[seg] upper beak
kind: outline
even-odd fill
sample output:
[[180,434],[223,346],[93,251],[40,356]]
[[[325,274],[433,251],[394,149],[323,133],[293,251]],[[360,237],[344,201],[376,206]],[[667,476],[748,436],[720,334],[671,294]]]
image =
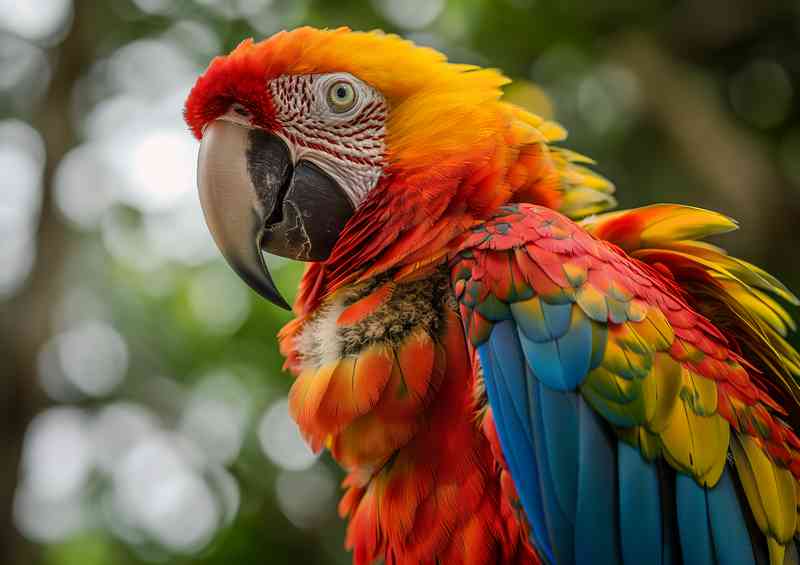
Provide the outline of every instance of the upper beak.
[[354,211],[352,203],[336,181],[311,162],[303,160],[294,165],[288,148],[281,138],[262,130],[247,127],[224,120],[217,120],[206,126],[201,143],[198,164],[198,183],[200,199],[207,225],[218,247],[229,264],[245,282],[265,298],[287,310],[289,306],[274,284],[263,257],[262,249],[281,256],[307,261],[322,261],[328,258],[343,227]]

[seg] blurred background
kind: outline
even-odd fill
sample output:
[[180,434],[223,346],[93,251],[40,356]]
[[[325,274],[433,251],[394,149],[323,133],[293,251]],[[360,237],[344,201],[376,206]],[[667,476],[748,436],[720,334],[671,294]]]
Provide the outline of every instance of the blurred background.
[[[797,1],[761,0],[557,0],[0,0],[0,469],[0,564],[18,565],[349,563],[342,546],[343,526],[335,512],[340,474],[328,458],[309,453],[288,417],[286,395],[291,379],[281,371],[274,335],[288,316],[258,299],[221,261],[202,220],[194,187],[197,144],[181,121],[182,103],[192,83],[211,58],[250,36],[258,38],[302,24],[396,31],[446,52],[453,60],[501,67],[518,82],[506,93],[515,101],[557,118],[571,130],[569,146],[597,158],[600,170],[617,183],[620,204],[629,207],[655,201],[678,201],[716,208],[740,220],[744,230],[725,239],[730,250],[767,268],[800,291],[800,5]],[[277,262],[271,266],[286,296],[294,294],[299,265]]]

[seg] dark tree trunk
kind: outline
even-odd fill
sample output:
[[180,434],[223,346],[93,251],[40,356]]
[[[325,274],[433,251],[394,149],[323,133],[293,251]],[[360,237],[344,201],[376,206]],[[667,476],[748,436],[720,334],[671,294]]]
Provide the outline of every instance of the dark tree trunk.
[[31,419],[47,402],[38,385],[36,362],[38,350],[51,334],[51,313],[60,296],[62,268],[68,245],[69,234],[54,208],[52,190],[53,173],[61,158],[77,142],[71,119],[70,100],[74,83],[87,68],[92,59],[92,43],[85,16],[91,6],[79,1],[75,7],[76,12],[72,28],[62,44],[50,56],[55,67],[53,79],[46,97],[30,122],[44,137],[47,153],[42,210],[37,237],[35,266],[25,287],[16,295],[0,304],[0,432],[0,563],[15,565],[34,563],[37,557],[36,547],[22,537],[15,527],[13,517],[13,498],[19,470],[19,463],[24,432]]

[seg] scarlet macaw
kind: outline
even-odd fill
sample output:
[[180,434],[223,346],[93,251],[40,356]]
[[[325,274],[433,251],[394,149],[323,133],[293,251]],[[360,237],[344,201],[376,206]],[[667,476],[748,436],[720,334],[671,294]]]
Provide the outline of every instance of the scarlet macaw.
[[442,54],[387,34],[301,28],[259,42],[245,41],[227,56],[216,58],[195,85],[185,105],[185,119],[201,143],[197,181],[207,224],[232,269],[264,297],[286,307],[266,268],[261,250],[309,262],[293,309],[297,316],[278,336],[287,367],[297,376],[290,393],[290,412],[315,451],[326,447],[348,473],[339,511],[350,522],[346,541],[356,563],[419,564],[573,563],[694,564],[797,563],[800,440],[786,421],[798,422],[800,357],[784,338],[793,321],[776,299],[799,303],[772,275],[700,239],[736,228],[734,222],[721,214],[675,204],[599,214],[614,205],[611,184],[588,168],[592,160],[552,144],[566,138],[562,127],[501,100],[501,87],[509,81],[498,71],[448,63]]

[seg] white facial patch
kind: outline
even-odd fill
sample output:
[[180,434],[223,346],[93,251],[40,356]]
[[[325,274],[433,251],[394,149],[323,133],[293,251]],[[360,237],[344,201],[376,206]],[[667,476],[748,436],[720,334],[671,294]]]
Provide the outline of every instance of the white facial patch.
[[356,208],[361,204],[382,175],[385,149],[385,123],[388,112],[388,106],[383,96],[369,85],[347,73],[284,75],[269,82],[269,90],[275,106],[277,120],[283,127],[282,131],[274,132],[287,142],[294,162],[304,159],[314,163],[338,182]]

